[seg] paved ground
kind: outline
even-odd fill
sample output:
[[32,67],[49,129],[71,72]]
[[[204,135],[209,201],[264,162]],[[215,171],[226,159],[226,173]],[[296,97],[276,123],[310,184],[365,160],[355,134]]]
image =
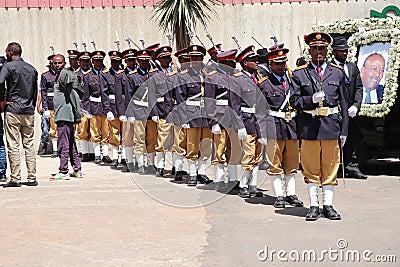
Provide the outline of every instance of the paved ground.
[[[302,254],[316,252],[316,258],[325,258],[313,265],[340,266],[346,265],[361,266],[365,261],[362,257],[364,251],[369,258],[374,260],[376,255],[395,255],[400,262],[399,221],[400,162],[377,161],[370,164],[370,176],[368,180],[346,179],[346,188],[338,187],[334,201],[336,209],[341,213],[343,220],[334,222],[322,218],[315,222],[305,222],[306,208],[290,208],[274,210],[270,183],[267,179],[261,186],[266,196],[245,201],[234,195],[223,195],[207,188],[189,188],[183,184],[171,183],[169,179],[162,179],[151,176],[134,176],[90,163],[84,163],[85,178],[66,181],[49,181],[49,174],[57,169],[58,160],[49,158],[38,158],[39,187],[0,188],[0,200],[2,207],[0,218],[0,266],[302,266],[310,263],[302,260]],[[307,205],[306,188],[298,174],[298,195]],[[346,262],[346,255],[357,250],[360,255],[360,262]],[[379,264],[375,262],[371,266],[393,266],[397,263]],[[280,259],[274,251],[282,250]],[[294,262],[298,254],[300,261]]]

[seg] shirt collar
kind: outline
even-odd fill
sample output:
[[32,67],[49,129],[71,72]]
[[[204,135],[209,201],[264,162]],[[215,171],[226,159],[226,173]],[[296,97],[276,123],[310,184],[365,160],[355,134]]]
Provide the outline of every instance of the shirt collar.
[[[327,65],[326,61],[324,61],[320,66],[323,70],[325,70]],[[315,65],[312,61],[311,63],[315,70],[318,66],[316,65]]]

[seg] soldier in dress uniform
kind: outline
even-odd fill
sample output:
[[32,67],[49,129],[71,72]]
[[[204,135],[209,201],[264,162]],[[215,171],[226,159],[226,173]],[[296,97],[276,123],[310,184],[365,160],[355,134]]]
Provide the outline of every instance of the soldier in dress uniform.
[[[118,167],[119,149],[120,144],[121,146],[121,138],[122,122],[117,115],[116,106],[116,101],[115,82],[117,73],[121,71],[124,72],[120,68],[122,61],[122,53],[118,51],[109,51],[108,54],[110,58],[111,64],[108,74],[102,75],[103,86],[102,89],[102,100],[104,111],[107,115],[109,126],[109,143],[111,147],[112,153],[112,162],[110,168],[114,169]],[[125,160],[123,156],[120,163],[125,165]]]
[[[104,68],[103,61],[106,54],[104,51],[95,51],[91,53],[91,58],[93,67],[89,73],[84,78],[84,93],[82,100],[83,109],[87,111],[87,116],[90,120],[90,142],[93,143],[96,164],[100,164],[102,161],[106,163],[111,163],[112,161],[108,154],[109,125],[107,119],[106,113],[104,110],[102,100],[102,78],[104,72],[107,76],[109,75],[108,70]],[[101,157],[101,149],[100,144],[102,145],[103,151],[103,160]]]
[[[283,189],[282,175],[284,176],[286,188],[286,200],[290,205],[301,207],[304,203],[297,198],[295,190],[295,177],[299,163],[299,142],[297,139],[297,133],[295,117],[296,113],[291,107],[289,103],[290,96],[293,91],[293,83],[286,67],[288,49],[282,48],[273,49],[267,55],[270,70],[267,75],[260,79],[258,84],[268,104],[269,108],[268,112],[274,119],[274,124],[276,132],[275,136],[270,135],[267,142],[264,142],[268,149],[272,149],[272,158],[270,158],[269,167],[267,174],[269,175],[276,198],[274,205],[277,208],[285,208],[285,202]],[[262,105],[257,105],[257,112],[267,112],[265,108],[263,109]],[[264,123],[260,128],[262,132],[267,132]]]
[[[137,162],[138,162],[139,174],[147,174],[145,173],[155,174],[156,170],[154,165],[155,155],[155,148],[157,144],[157,124],[152,119],[150,113],[148,99],[148,81],[152,76],[156,74],[158,70],[151,68],[150,61],[150,51],[145,49],[137,51],[134,55],[137,59],[138,67],[133,73],[131,77],[132,81],[132,89],[133,93],[132,98],[126,111],[126,115],[130,122],[134,124],[134,151]],[[146,169],[144,165],[144,156],[146,152],[148,155],[148,168]]]
[[[205,99],[206,108],[214,136],[215,150],[215,155],[212,164],[216,166],[216,170],[214,182],[217,183],[216,191],[224,191],[228,189],[232,189],[237,183],[237,166],[240,165],[241,155],[241,150],[240,143],[235,130],[232,125],[232,121],[231,110],[229,106],[229,92],[231,85],[231,78],[235,73],[237,49],[233,49],[217,54],[218,62],[219,62],[216,70],[209,72],[205,80]],[[224,178],[225,170],[224,171],[225,163],[227,164],[227,170],[229,179],[228,188],[225,184]]]
[[135,159],[133,155],[133,144],[134,133],[133,124],[128,121],[126,114],[126,109],[129,104],[133,95],[133,87],[131,82],[131,78],[136,68],[136,59],[134,55],[137,50],[130,48],[122,52],[122,56],[125,61],[126,65],[125,69],[118,72],[116,76],[115,86],[116,108],[117,115],[122,123],[122,152],[125,157],[127,165],[127,171],[132,172],[136,172],[138,169],[137,162],[135,165]]
[[268,76],[269,72],[267,55],[268,53],[268,49],[266,48],[262,48],[257,50],[258,60],[258,71],[260,78],[267,76]]
[[56,78],[56,72],[53,66],[52,61],[54,55],[50,55],[47,59],[48,59],[50,63],[50,67],[48,71],[42,73],[41,78],[40,85],[41,99],[43,114],[44,119],[49,119],[50,131],[49,130],[50,135],[50,139],[52,143],[53,148],[53,152],[52,157],[54,158],[58,156],[57,149],[57,126],[54,121],[54,105],[53,101],[54,93],[54,86]]
[[348,112],[346,102],[343,94],[344,84],[344,77],[341,67],[326,61],[327,48],[331,41],[331,37],[327,33],[315,32],[305,36],[305,41],[310,47],[311,62],[297,68],[293,73],[293,82],[294,92],[290,99],[291,105],[299,112],[297,120],[298,136],[302,141],[300,150],[304,179],[307,184],[310,201],[309,213],[305,216],[307,221],[316,221],[320,214],[318,199],[318,188],[322,185],[323,197],[323,215],[332,220],[341,220],[340,216],[334,209],[332,205],[333,199],[333,190],[337,183],[337,172],[340,161],[339,139],[342,146],[345,142],[348,129]]
[[178,60],[180,67],[177,72],[171,72],[168,77],[169,81],[172,85],[170,90],[168,92],[164,97],[164,104],[166,111],[167,117],[166,122],[173,125],[173,142],[172,149],[173,165],[172,174],[175,175],[175,181],[181,181],[184,173],[183,168],[183,158],[186,153],[186,130],[182,129],[182,124],[179,119],[179,117],[176,100],[176,90],[179,86],[178,73],[184,71],[190,67],[190,59],[187,53],[187,49],[185,48],[176,52],[174,55]]
[[189,173],[190,177],[188,182],[188,186],[196,186],[198,181],[205,184],[212,182],[205,174],[206,168],[206,163],[211,154],[211,140],[212,136],[204,104],[204,80],[206,75],[203,60],[206,52],[205,48],[199,45],[191,45],[186,49],[190,58],[190,67],[178,74],[178,86],[176,90],[176,96],[179,118],[183,128],[186,129],[187,146],[186,157],[189,163]]
[[69,65],[71,65],[66,69],[73,71],[79,69],[79,64],[78,59],[79,51],[70,49],[71,50],[67,50],[68,57],[69,61]]
[[156,43],[144,48],[150,52],[150,58],[151,56],[150,62],[151,68],[155,69],[157,68],[158,70],[160,66],[159,65],[157,62],[156,52],[159,48],[160,47],[160,43]]
[[[80,144],[82,156],[82,162],[87,162],[94,159],[94,152],[93,148],[92,143],[89,143],[90,139],[90,126],[89,128],[90,119],[85,116],[86,115],[81,115],[81,122],[77,125],[76,134],[76,139]],[[73,71],[79,76],[80,76],[82,81],[85,81],[84,77],[91,72],[90,65],[90,52],[86,51],[79,53],[78,57],[79,63],[79,69]]]
[[237,131],[238,137],[242,142],[242,149],[244,153],[241,162],[243,173],[240,179],[240,184],[239,197],[247,198],[253,195],[262,197],[262,193],[257,189],[258,167],[261,162],[263,145],[257,141],[261,136],[259,127],[256,116],[255,108],[258,99],[262,98],[260,91],[257,86],[257,56],[254,50],[254,46],[249,46],[240,52],[235,60],[240,63],[242,67],[242,71],[235,73],[232,77],[232,89],[229,96],[231,108],[234,112],[236,119],[233,119],[234,127]]
[[222,52],[222,44],[219,43],[207,50],[207,51],[210,56],[210,58],[206,64],[206,68],[207,72],[210,72],[216,70],[218,67],[218,59],[217,55]]
[[160,65],[159,64],[160,71],[149,79],[148,84],[149,93],[148,94],[149,106],[151,110],[150,113],[152,120],[157,123],[157,145],[156,149],[157,165],[157,170],[156,177],[164,177],[165,161],[165,152],[169,150],[168,143],[169,136],[171,132],[171,127],[166,121],[167,115],[165,105],[165,96],[171,88],[172,86],[168,78],[174,70],[171,65],[172,59],[171,54],[172,48],[168,46],[162,46],[156,52],[156,57]]

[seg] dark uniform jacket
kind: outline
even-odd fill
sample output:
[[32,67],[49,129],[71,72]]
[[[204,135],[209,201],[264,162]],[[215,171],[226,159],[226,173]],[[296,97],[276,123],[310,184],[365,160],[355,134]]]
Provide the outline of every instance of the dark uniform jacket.
[[207,73],[214,71],[218,69],[218,63],[210,59],[209,60],[205,65],[205,66]]
[[[204,103],[204,82],[205,74],[202,69],[199,74],[197,71],[190,67],[189,69],[183,71],[178,74],[178,86],[176,92],[176,97],[178,108],[179,119],[182,124],[189,124],[191,128],[209,128],[209,125]],[[202,75],[203,80],[202,82],[198,74]],[[200,103],[197,105],[193,103]]]
[[44,72],[41,76],[40,86],[42,98],[42,108],[45,110],[54,110],[54,105],[53,101],[54,95],[54,86],[56,78],[56,74],[53,70],[49,70],[49,71]]
[[117,117],[116,106],[116,96],[115,87],[116,71],[112,69],[108,70],[103,70],[103,71],[101,75],[101,98],[103,106],[103,112],[106,114],[111,111],[115,117],[116,115]]
[[[293,83],[290,77],[286,76],[286,92],[281,83],[273,74],[268,73],[267,75],[260,80],[258,85],[271,111],[291,112],[295,111],[290,107],[289,101],[282,107],[283,103],[284,103],[287,96],[293,94]],[[271,116],[274,122],[274,126],[276,134],[275,138],[273,134],[273,130],[270,126],[268,128],[264,121],[260,127],[262,133],[268,132],[267,136],[274,139],[279,140],[284,140],[297,139],[296,116],[288,121],[286,119],[275,116]],[[263,110],[258,110],[258,108],[262,108],[261,104],[257,105],[257,113],[261,113],[263,112],[267,114],[269,111],[263,108]]]
[[[234,129],[239,130],[237,129],[246,128],[247,134],[257,134],[258,137],[261,137],[261,134],[259,124],[260,119],[257,119],[255,111],[257,102],[261,99],[261,93],[259,89],[252,79],[246,74],[242,71],[240,71],[235,73],[232,77],[232,89],[230,92],[229,99],[231,100],[229,103],[234,115],[232,122],[233,122]],[[242,107],[243,108],[248,109],[254,109],[253,113],[243,111]]]
[[151,119],[148,100],[148,80],[159,71],[156,69],[151,69],[147,71],[143,70],[139,68],[134,70],[132,74],[127,76],[130,79],[132,88],[132,97],[130,102],[126,111],[126,117],[135,117],[136,120],[147,120]]
[[89,114],[99,116],[104,116],[105,114],[103,107],[102,98],[101,72],[96,74],[95,70],[91,70],[84,78],[84,93],[82,99],[82,105],[83,109],[87,111]]
[[151,109],[150,116],[157,116],[162,119],[166,119],[167,115],[168,115],[165,100],[165,96],[172,88],[172,83],[169,78],[170,75],[160,71],[151,77],[148,81],[148,96],[149,106]]
[[347,105],[343,95],[344,85],[344,76],[341,67],[327,63],[322,79],[322,89],[325,94],[325,99],[322,106],[332,108],[340,106],[340,112],[326,116],[314,116],[301,111],[306,110],[313,110],[319,107],[319,103],[313,103],[312,96],[318,90],[314,80],[319,81],[321,80],[316,70],[311,63],[298,67],[292,74],[294,92],[290,99],[291,106],[299,112],[297,121],[298,139],[315,140],[338,140],[340,136],[347,136],[348,128],[348,114]]
[[116,109],[118,117],[119,116],[126,115],[126,111],[129,104],[134,93],[133,88],[134,90],[133,81],[133,75],[135,72],[135,70],[130,70],[126,67],[122,72],[122,70],[117,73],[115,83],[116,105]]
[[222,128],[227,129],[232,127],[232,118],[230,109],[229,104],[229,92],[231,85],[231,77],[234,73],[227,73],[219,68],[218,69],[210,72],[207,76],[205,80],[205,102],[207,113],[209,118],[210,126],[212,126],[218,123]]
[[167,123],[172,123],[176,126],[180,126],[184,123],[181,123],[179,119],[178,108],[176,98],[176,92],[178,85],[179,87],[178,81],[179,83],[178,75],[180,71],[181,70],[175,71],[168,74],[168,79],[171,86],[170,90],[165,94],[164,99],[164,103],[165,111],[167,115],[166,120]]

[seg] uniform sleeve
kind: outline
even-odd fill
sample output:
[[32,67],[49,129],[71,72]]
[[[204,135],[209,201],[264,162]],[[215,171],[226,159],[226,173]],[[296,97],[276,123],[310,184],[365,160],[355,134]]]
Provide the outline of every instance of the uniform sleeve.
[[111,102],[109,97],[110,91],[110,84],[104,74],[102,74],[101,77],[100,81],[101,99],[104,113],[107,113],[111,111]]
[[149,78],[148,81],[148,106],[150,110],[149,109],[150,112],[149,117],[155,116],[159,116],[159,114],[157,104],[157,94],[156,96],[157,88],[157,84],[156,80],[160,78],[158,74],[157,74]]
[[342,79],[339,87],[339,91],[340,97],[339,102],[340,100],[340,105],[343,121],[342,119],[341,131],[340,135],[343,136],[347,136],[348,134],[348,128],[349,120],[348,109],[346,101],[344,94],[345,84],[343,80],[345,79]]
[[241,106],[240,88],[240,84],[237,82],[232,79],[234,78],[232,78],[230,83],[229,98],[229,105],[231,112],[232,121],[233,127],[236,130],[240,129],[245,128],[242,117]]
[[213,79],[212,77],[208,76],[205,80],[204,92],[205,104],[205,110],[206,108],[208,122],[210,126],[211,127],[218,123],[216,115],[216,104],[215,100],[216,96],[217,84]]
[[312,110],[318,107],[318,105],[312,102],[312,92],[302,92],[302,88],[305,86],[302,81],[304,78],[300,76],[300,73],[304,71],[302,70],[299,71],[294,73],[292,77],[293,83],[293,95],[291,96],[289,101],[292,107],[296,109],[297,111],[308,110]]
[[40,82],[40,86],[41,90],[40,90],[42,98],[42,106],[43,110],[48,110],[48,98],[46,85],[47,81],[46,76],[42,74],[41,77]]
[[126,105],[125,107],[124,90],[124,83],[127,81],[123,81],[126,79],[126,75],[123,73],[116,75],[115,84],[115,91],[116,105],[116,109],[117,115],[118,117],[124,115],[125,115]]
[[89,81],[90,81],[89,75],[85,75],[83,81],[84,85],[83,89],[82,104],[82,108],[89,113],[91,112],[90,107],[90,103],[89,99],[90,95]]
[[186,112],[186,107],[187,89],[185,81],[184,83],[182,77],[179,77],[178,79],[178,83],[179,83],[176,88],[176,97],[178,108],[177,108],[180,121],[183,124],[188,123],[189,120],[188,119]]

